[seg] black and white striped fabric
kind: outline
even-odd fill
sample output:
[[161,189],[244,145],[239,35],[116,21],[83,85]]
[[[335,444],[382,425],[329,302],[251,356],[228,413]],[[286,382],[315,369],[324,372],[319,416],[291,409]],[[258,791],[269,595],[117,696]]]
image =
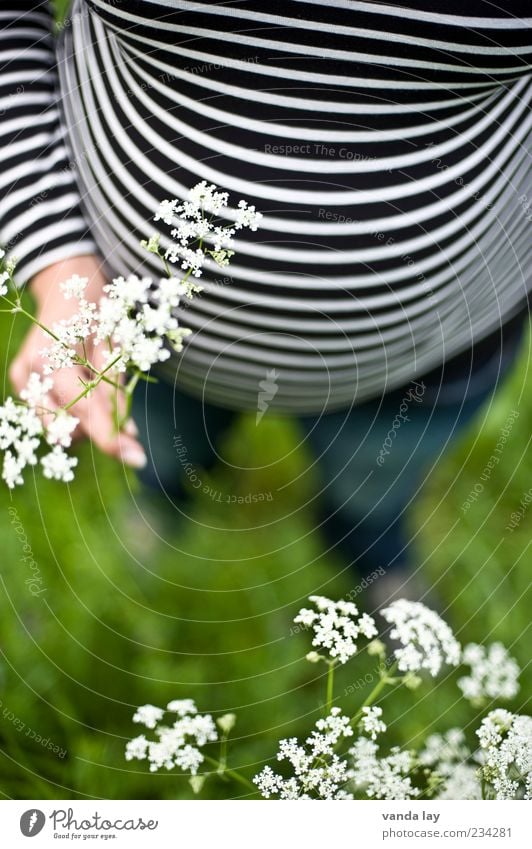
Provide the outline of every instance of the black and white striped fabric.
[[[58,63],[63,121],[58,122],[49,63],[50,41],[43,35],[43,6],[34,4],[11,23],[27,82],[13,114],[12,165],[0,177],[10,190],[2,201],[3,237],[21,255],[26,276],[88,241],[72,183],[72,157],[87,228],[112,272],[157,271],[138,244],[157,227],[147,223],[161,199],[179,197],[202,178],[256,205],[264,214],[262,229],[236,242],[236,255],[226,277],[214,270],[201,279],[205,290],[179,316],[194,332],[181,358],[170,365],[181,386],[218,404],[255,410],[261,380],[272,388],[271,406],[285,411],[307,413],[338,408],[378,395],[434,367],[487,336],[522,309],[530,285],[532,188],[531,169],[532,20],[529,0],[422,2],[379,3],[354,0],[225,0],[220,3],[171,0],[77,0],[60,34]],[[9,64],[4,66],[3,81],[9,86]],[[63,125],[70,154],[63,152]]]

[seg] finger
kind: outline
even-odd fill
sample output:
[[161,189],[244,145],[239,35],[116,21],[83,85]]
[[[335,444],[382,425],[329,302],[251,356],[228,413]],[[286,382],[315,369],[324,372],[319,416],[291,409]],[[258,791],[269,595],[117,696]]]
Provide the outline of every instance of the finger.
[[[139,442],[131,435],[124,433],[117,434],[114,425],[111,400],[107,391],[100,384],[89,395],[81,399],[69,409],[69,413],[77,417],[83,432],[88,437],[105,453],[121,459],[128,464],[136,468],[142,468],[146,463],[146,457],[143,449]],[[65,398],[71,400],[79,393],[82,386],[80,378],[86,379],[81,369],[76,368],[58,370],[55,375],[55,391],[58,392],[63,406]]]

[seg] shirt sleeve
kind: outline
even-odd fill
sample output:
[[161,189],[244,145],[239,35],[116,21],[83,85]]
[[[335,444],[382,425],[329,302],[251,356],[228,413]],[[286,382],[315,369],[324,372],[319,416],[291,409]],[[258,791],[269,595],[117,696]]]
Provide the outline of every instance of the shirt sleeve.
[[73,171],[74,165],[68,155],[60,110],[52,12],[47,2],[36,0],[9,0],[0,6],[0,144],[2,167],[0,171],[0,240],[8,258],[17,257],[16,281],[22,285],[51,263],[81,254],[93,253],[96,249],[82,214],[79,195]]

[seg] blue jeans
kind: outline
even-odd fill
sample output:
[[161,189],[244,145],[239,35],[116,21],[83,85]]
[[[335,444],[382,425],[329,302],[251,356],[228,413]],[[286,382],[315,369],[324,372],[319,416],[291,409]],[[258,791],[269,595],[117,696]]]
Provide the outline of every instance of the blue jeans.
[[[479,409],[496,390],[514,362],[519,351],[526,320],[525,316],[508,337],[472,366],[465,355],[378,398],[338,412],[298,418],[303,437],[315,460],[318,472],[321,509],[320,524],[331,546],[337,547],[363,576],[381,565],[386,569],[406,565],[412,560],[404,516],[431,469],[436,466],[447,447],[466,427]],[[164,382],[140,385],[135,397],[133,412],[150,462],[139,476],[146,484],[162,490],[173,500],[182,501],[190,489],[190,470],[210,468],[214,464],[221,438],[238,413],[199,401]]]

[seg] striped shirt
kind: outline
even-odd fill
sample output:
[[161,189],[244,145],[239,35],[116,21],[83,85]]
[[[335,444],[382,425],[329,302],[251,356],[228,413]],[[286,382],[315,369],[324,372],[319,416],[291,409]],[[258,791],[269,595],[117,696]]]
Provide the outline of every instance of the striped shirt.
[[530,284],[532,197],[531,167],[532,23],[530,0],[508,0],[500,6],[487,0],[383,3],[352,0],[226,0],[219,3],[177,0],[76,0],[54,44],[47,5],[10,1],[0,15],[3,26],[0,86],[1,127],[7,164],[0,175],[2,239],[21,260],[20,273],[24,280],[54,260],[96,249],[112,273],[161,272],[138,243],[157,228],[148,223],[162,198],[180,198],[202,178],[256,205],[264,215],[261,229],[236,241],[236,255],[225,273],[213,270],[202,277],[204,291],[180,311],[180,320],[194,331],[183,354],[168,367],[180,386],[210,401],[235,408],[255,408],[261,380],[274,387],[271,406],[286,412],[312,413],[341,408],[388,391],[469,349],[524,309]]

